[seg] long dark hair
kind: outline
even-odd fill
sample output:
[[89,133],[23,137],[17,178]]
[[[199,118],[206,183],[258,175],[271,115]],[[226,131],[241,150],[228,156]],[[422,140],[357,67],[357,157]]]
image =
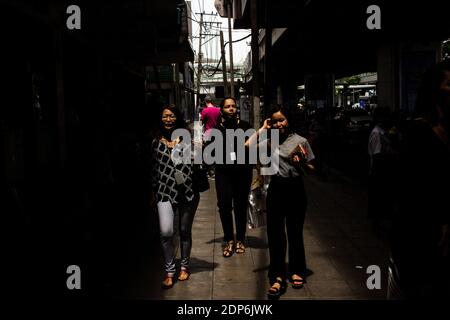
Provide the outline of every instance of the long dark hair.
[[435,125],[439,122],[439,117],[436,106],[443,102],[443,94],[440,89],[440,86],[445,77],[445,72],[450,72],[450,60],[444,60],[431,67],[423,74],[417,97],[416,108],[414,114],[415,117],[422,117],[429,121],[431,124]]
[[[187,126],[182,113],[175,105],[171,104],[169,105],[165,105],[161,107],[159,112],[158,115],[158,126],[154,135],[154,137],[158,138],[158,139],[162,137],[163,135],[166,139],[170,139],[170,136],[173,130],[183,128],[183,129],[187,128]],[[162,120],[162,115],[164,111],[164,110],[168,110],[175,114],[175,115],[177,119],[174,126],[172,130],[168,130],[164,128]]]
[[288,133],[301,133],[301,118],[300,111],[293,108],[290,108],[283,105],[277,104],[279,105],[272,106],[272,107],[267,115],[267,118],[271,118],[275,113],[279,112],[284,115],[288,122],[289,126],[286,128]]

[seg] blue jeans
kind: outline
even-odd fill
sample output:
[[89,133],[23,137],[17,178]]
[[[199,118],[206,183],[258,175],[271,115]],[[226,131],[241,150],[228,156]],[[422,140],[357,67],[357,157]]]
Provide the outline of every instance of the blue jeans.
[[157,206],[159,219],[160,231],[160,236],[166,273],[175,273],[176,269],[175,260],[175,241],[178,233],[180,237],[181,253],[181,267],[188,268],[189,264],[192,245],[192,226],[199,199],[199,195],[197,192],[192,201],[188,201],[181,203],[173,204],[168,201],[166,202],[158,202]]

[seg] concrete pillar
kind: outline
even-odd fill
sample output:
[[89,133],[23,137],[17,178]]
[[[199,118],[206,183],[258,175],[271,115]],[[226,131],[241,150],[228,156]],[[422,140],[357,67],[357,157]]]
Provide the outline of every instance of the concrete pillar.
[[272,88],[273,90],[272,77],[271,67],[272,61],[272,28],[265,28],[265,42],[264,49],[265,47],[264,62],[264,114],[268,113],[272,102]]
[[258,43],[259,36],[258,17],[257,0],[251,0],[250,6],[251,32],[252,36],[251,37],[252,66],[252,120],[252,124],[255,128],[259,128],[261,124],[260,96],[259,63],[259,41]]
[[378,49],[377,66],[377,101],[378,106],[390,108],[392,110],[399,110],[399,59],[400,59],[398,45],[396,44],[385,44]]
[[55,69],[56,91],[57,117],[58,132],[59,148],[59,154],[60,166],[63,167],[67,159],[66,129],[66,117],[65,113],[64,88],[63,65],[63,52],[62,31],[58,30],[54,32],[55,52]]
[[399,111],[407,115],[411,115],[415,110],[416,96],[423,72],[440,59],[441,51],[439,42],[421,43],[404,42],[395,44],[386,44],[380,47],[378,53],[377,78],[377,84],[378,106],[388,107],[395,111]]
[[423,43],[403,43],[400,47],[400,56],[399,71],[400,75],[399,80],[400,93],[399,102],[400,110],[408,114],[412,114],[415,110],[417,93],[423,73],[429,68],[437,62],[441,60],[441,45],[438,41],[425,44]]

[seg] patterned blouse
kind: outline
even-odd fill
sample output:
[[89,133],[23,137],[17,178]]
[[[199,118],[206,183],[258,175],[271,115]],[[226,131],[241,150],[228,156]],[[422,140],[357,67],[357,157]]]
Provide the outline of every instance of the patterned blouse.
[[[158,139],[153,139],[151,150],[152,158],[152,188],[156,195],[158,201],[176,203],[187,201],[191,201],[194,197],[194,192],[192,186],[192,164],[188,163],[188,164],[182,162],[175,164],[172,160],[171,156],[172,150],[168,148],[165,144]],[[178,143],[174,148],[183,148],[182,143]]]

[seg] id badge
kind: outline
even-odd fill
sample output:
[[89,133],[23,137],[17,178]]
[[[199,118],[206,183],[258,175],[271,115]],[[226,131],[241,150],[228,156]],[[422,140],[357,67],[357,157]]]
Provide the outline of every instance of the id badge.
[[177,185],[184,183],[185,180],[183,175],[180,171],[176,171],[174,174],[174,175],[176,182]]
[[231,161],[235,161],[237,158],[236,157],[236,153],[235,152],[231,152],[230,155]]

